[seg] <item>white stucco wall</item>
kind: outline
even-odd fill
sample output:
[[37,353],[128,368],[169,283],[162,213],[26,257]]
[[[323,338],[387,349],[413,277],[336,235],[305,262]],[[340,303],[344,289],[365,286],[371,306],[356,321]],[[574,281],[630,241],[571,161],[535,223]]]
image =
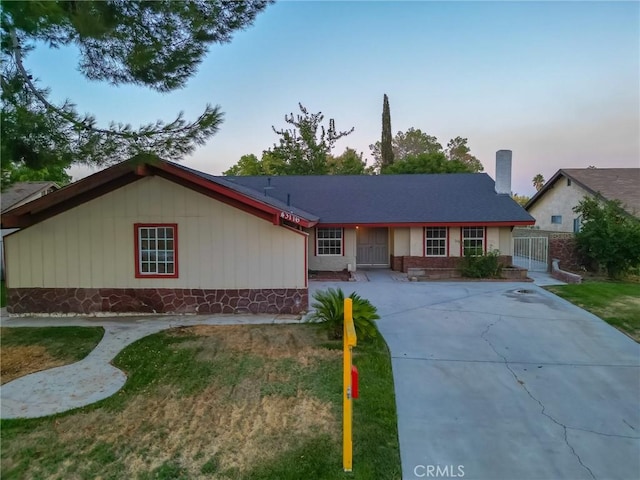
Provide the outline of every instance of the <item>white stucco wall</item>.
[[[25,287],[142,288],[200,288],[213,289],[258,288],[304,288],[306,279],[305,260],[306,237],[159,177],[146,177],[32,226],[5,237],[7,286],[13,288]],[[178,223],[178,260],[179,278],[135,278],[134,223]]]
[[[543,230],[562,232],[573,232],[573,220],[579,216],[572,209],[587,195],[591,196],[588,192],[574,182],[568,187],[566,177],[561,176],[549,190],[544,193],[528,211],[536,220],[536,226]],[[556,215],[562,216],[562,224],[557,224],[551,223],[551,217]]]

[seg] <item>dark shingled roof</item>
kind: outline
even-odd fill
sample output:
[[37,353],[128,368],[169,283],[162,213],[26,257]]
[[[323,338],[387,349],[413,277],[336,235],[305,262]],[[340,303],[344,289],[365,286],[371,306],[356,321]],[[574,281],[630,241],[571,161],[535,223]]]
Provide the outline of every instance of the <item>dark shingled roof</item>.
[[297,215],[314,222],[318,221],[317,215],[293,205],[287,205],[285,197],[284,202],[273,196],[265,196],[264,193],[230,180],[233,177],[211,175],[176,163],[167,161],[167,163],[201,177],[224,187],[226,187],[253,199]]
[[[321,176],[236,176],[222,177],[229,184],[252,189],[264,198],[264,193],[285,204],[289,194],[291,205],[319,216],[321,224],[358,224],[426,223],[529,222],[536,221],[523,208],[507,195],[499,195],[495,193],[493,180],[485,173],[475,174],[456,174],[372,175],[350,176],[331,175]],[[206,178],[212,179],[210,175],[202,174]],[[272,179],[269,188],[268,188],[268,178]]]

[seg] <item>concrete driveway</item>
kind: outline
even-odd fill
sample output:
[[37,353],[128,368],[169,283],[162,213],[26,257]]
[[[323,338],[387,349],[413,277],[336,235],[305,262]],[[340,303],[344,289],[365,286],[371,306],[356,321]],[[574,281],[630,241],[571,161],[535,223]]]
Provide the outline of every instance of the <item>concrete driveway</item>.
[[462,477],[466,479],[640,479],[640,345],[592,315],[530,283],[459,282],[455,283],[400,283],[383,272],[367,272],[370,282],[342,284],[312,283],[311,290],[340,285],[345,292],[356,291],[376,304],[382,317],[378,325],[390,348],[395,382],[403,479]]

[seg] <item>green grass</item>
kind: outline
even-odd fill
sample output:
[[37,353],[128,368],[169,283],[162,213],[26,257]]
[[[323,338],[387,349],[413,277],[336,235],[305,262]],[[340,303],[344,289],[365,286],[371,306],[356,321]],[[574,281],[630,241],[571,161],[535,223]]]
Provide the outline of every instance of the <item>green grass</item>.
[[0,307],[4,307],[6,304],[6,288],[5,281],[3,280],[1,281],[0,282]]
[[[351,479],[392,480],[401,478],[394,391],[389,354],[385,342],[379,337],[358,345],[354,351],[354,363],[358,366],[361,380],[360,399],[354,400],[354,457],[353,474],[342,472],[341,447],[341,406],[342,385],[340,341],[328,341],[315,324],[290,326],[245,326],[251,332],[269,331],[298,332],[297,341],[308,337],[313,347],[326,353],[304,362],[296,356],[263,355],[251,348],[240,353],[227,347],[214,336],[199,336],[187,332],[162,332],[142,339],[129,346],[115,358],[114,365],[128,373],[128,382],[119,393],[93,405],[70,412],[40,419],[4,420],[0,422],[2,479],[41,478],[133,478],[144,479],[208,477],[235,480]],[[217,432],[211,420],[220,408],[239,413],[254,400],[258,404],[288,405],[301,396],[327,406],[334,420],[332,432],[305,429],[295,434],[279,432],[275,437],[264,436],[263,446],[274,455],[241,467],[224,465],[225,450],[212,446],[217,435],[228,434],[228,428]],[[170,452],[166,447],[169,438],[180,428],[180,445]],[[240,436],[231,449],[241,451],[251,439]],[[248,417],[249,429],[267,420]],[[131,472],[131,458],[138,458],[137,471]],[[177,406],[172,417],[165,404]],[[315,419],[316,411],[303,413]]]
[[589,281],[584,283],[568,285],[546,287],[549,291],[594,314],[613,326],[626,333],[640,343],[640,283],[626,282],[617,282]]
[[39,346],[44,347],[49,355],[54,358],[70,362],[75,362],[87,356],[95,347],[104,335],[104,329],[100,327],[45,327],[41,328],[23,327],[2,327],[0,331],[2,347],[23,346]]

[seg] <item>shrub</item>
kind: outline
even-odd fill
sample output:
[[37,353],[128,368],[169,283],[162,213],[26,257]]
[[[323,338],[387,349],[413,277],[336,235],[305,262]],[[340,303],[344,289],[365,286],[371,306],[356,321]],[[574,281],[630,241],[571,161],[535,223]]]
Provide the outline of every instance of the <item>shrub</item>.
[[[316,310],[310,317],[310,319],[320,321],[327,331],[330,338],[341,339],[343,335],[344,321],[344,292],[339,288],[337,289],[329,288],[325,291],[321,290],[314,293],[313,297],[315,301],[311,306]],[[352,311],[354,324],[358,338],[362,339],[373,338],[377,335],[377,328],[374,321],[380,318],[375,307],[367,300],[354,293],[348,296],[352,299]]]
[[486,254],[474,255],[467,253],[466,252],[460,264],[459,270],[463,277],[478,278],[495,278],[500,277],[502,269],[503,268],[499,261],[499,250],[495,250]]
[[578,250],[593,265],[605,269],[608,275],[613,278],[618,278],[640,267],[640,221],[626,212],[619,201],[608,201],[585,197],[573,211],[581,215],[582,222],[580,231],[576,235],[576,239]]

